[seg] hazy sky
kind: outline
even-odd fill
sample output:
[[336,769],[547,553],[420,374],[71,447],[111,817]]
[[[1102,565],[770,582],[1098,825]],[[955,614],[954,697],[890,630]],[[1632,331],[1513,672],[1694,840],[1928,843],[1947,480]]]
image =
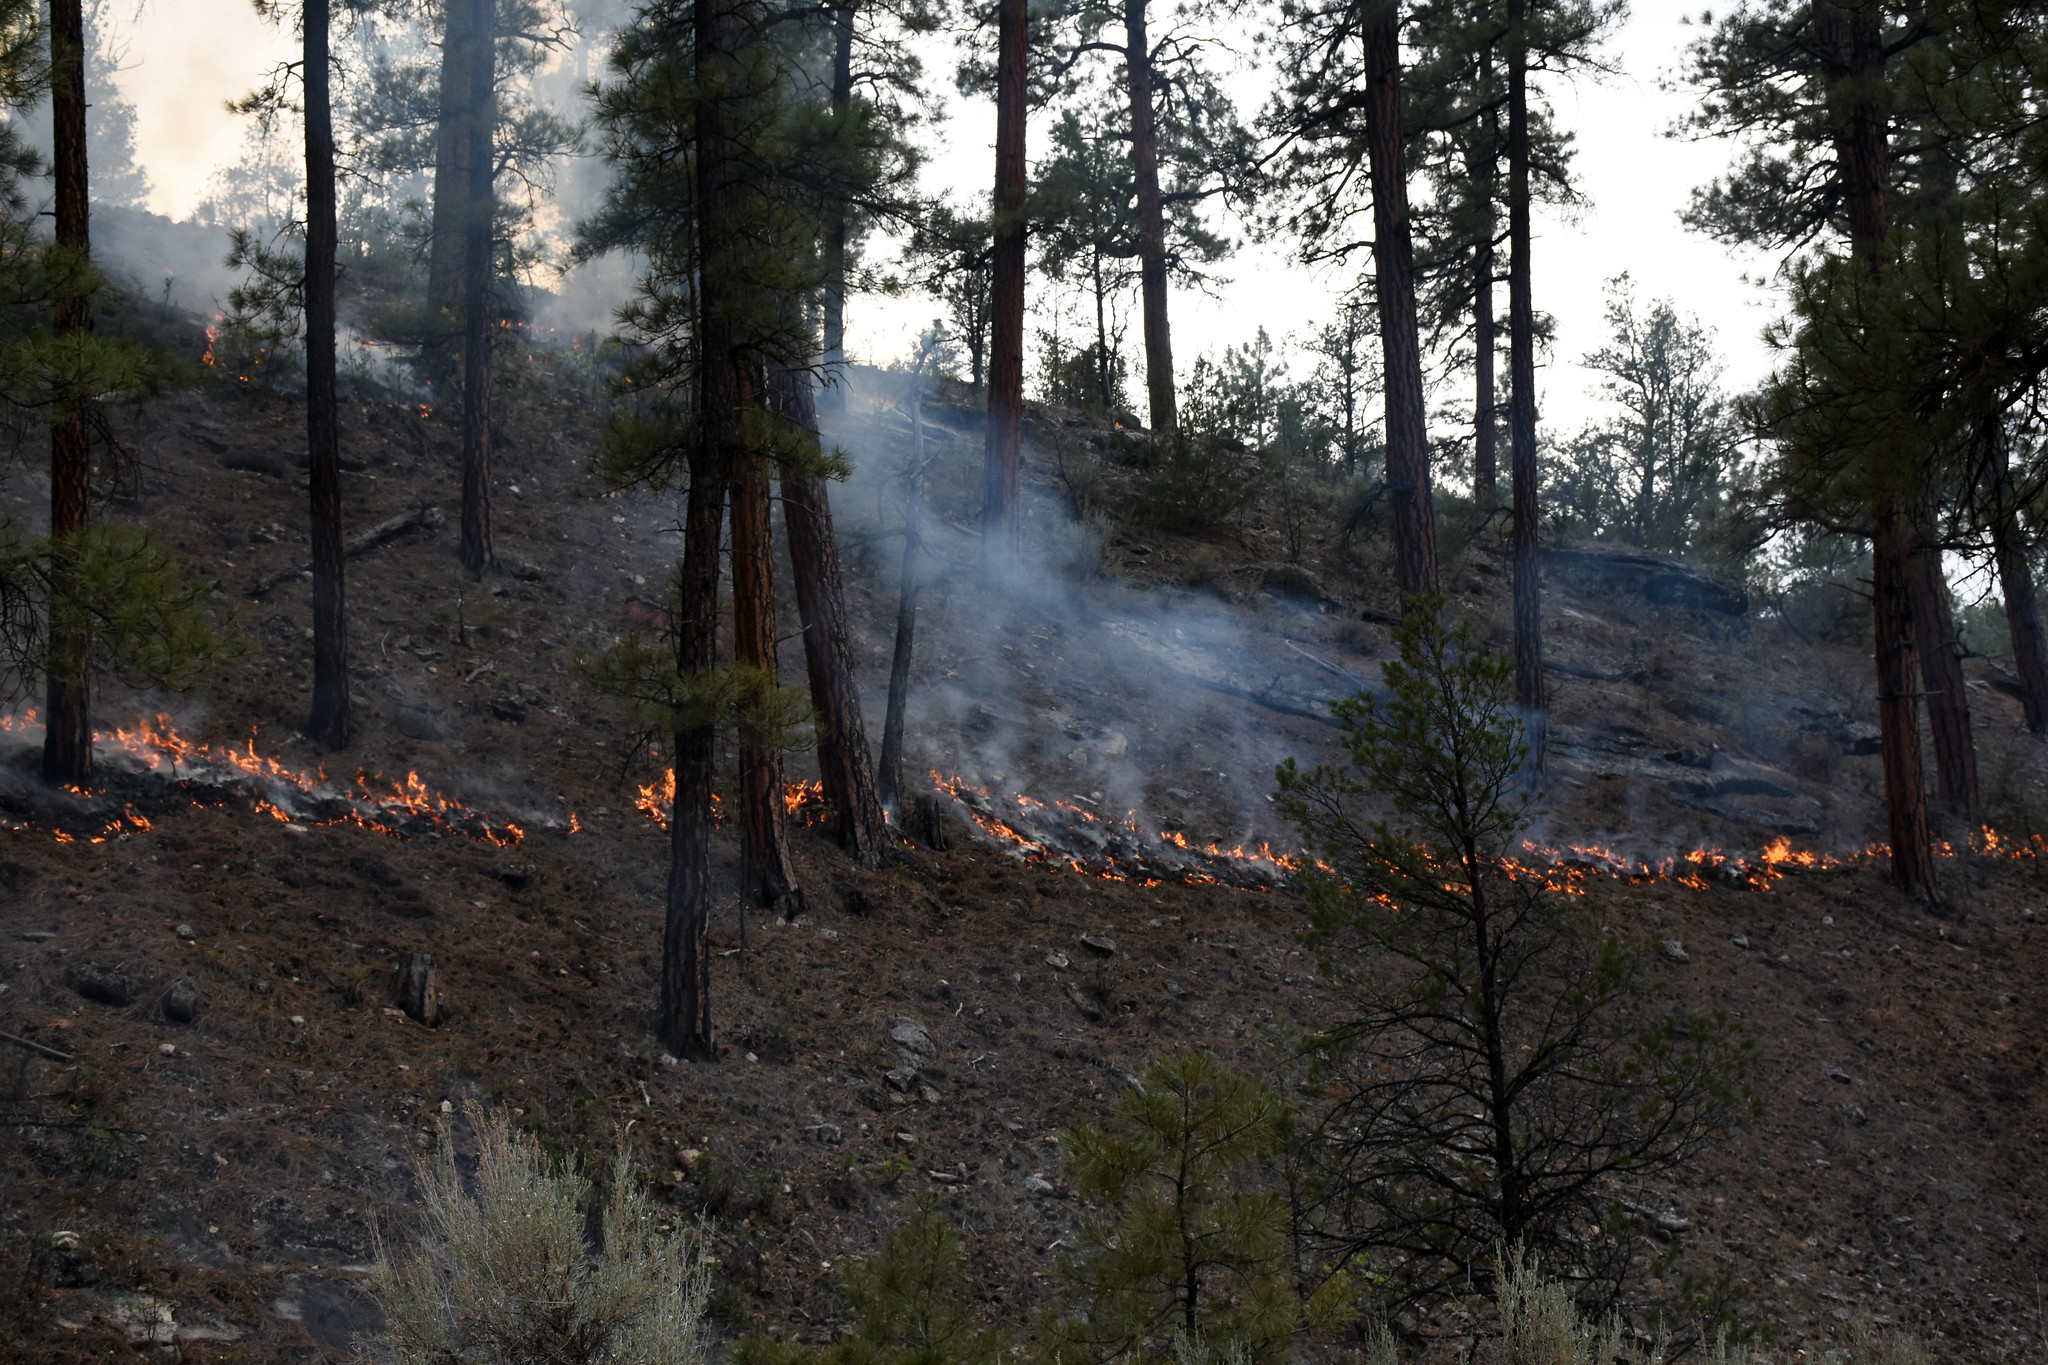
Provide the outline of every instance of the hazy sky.
[[[1637,11],[1607,54],[1621,74],[1604,82],[1557,90],[1558,119],[1578,136],[1577,173],[1589,203],[1572,223],[1539,214],[1534,254],[1536,304],[1559,319],[1555,362],[1542,375],[1544,418],[1554,425],[1573,428],[1595,409],[1585,393],[1592,379],[1575,361],[1603,341],[1603,283],[1622,271],[1630,272],[1643,298],[1668,297],[1716,329],[1733,386],[1761,377],[1770,361],[1757,336],[1777,300],[1744,279],[1768,273],[1771,262],[1739,258],[1683,229],[1676,218],[1691,188],[1710,178],[1728,159],[1727,147],[1679,142],[1662,135],[1691,99],[1656,88],[1690,34],[1682,7],[1664,0],[1637,0]],[[174,218],[189,215],[213,170],[238,155],[243,121],[225,111],[222,101],[255,85],[276,62],[292,55],[292,37],[260,20],[247,0],[147,0],[138,20],[124,27],[129,56],[116,84],[138,110],[137,153],[153,184],[151,207]],[[1175,295],[1175,353],[1183,376],[1198,354],[1249,338],[1262,325],[1279,341],[1305,333],[1329,317],[1331,293],[1348,281],[1312,273],[1288,261],[1284,247],[1247,243],[1224,265],[1213,295]],[[981,191],[992,175],[993,111],[954,98],[930,134],[931,183]],[[936,310],[928,299],[855,300],[848,309],[851,349],[862,359],[884,361],[902,354]],[[1233,80],[1243,112],[1251,113],[1270,82],[1249,69]],[[944,53],[933,53],[934,84],[950,64]],[[1032,153],[1042,151],[1043,119],[1034,122]],[[1126,345],[1139,349],[1135,321]],[[1225,224],[1241,240],[1243,227]]]

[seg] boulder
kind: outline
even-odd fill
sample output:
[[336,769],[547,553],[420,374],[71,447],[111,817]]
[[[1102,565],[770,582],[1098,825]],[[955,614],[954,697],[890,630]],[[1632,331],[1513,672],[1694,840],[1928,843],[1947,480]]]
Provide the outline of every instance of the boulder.
[[127,974],[92,963],[79,963],[68,969],[65,975],[66,983],[79,995],[89,1000],[115,1007],[125,1007],[133,1002],[137,993],[136,983]]
[[1746,590],[1671,556],[1630,547],[1594,543],[1556,546],[1545,555],[1548,570],[1576,574],[1603,588],[1634,593],[1656,604],[1733,616],[1745,615],[1749,607]]
[[195,1022],[199,1000],[197,989],[189,981],[178,981],[162,997],[161,1006],[163,1015],[170,1023],[189,1024]]

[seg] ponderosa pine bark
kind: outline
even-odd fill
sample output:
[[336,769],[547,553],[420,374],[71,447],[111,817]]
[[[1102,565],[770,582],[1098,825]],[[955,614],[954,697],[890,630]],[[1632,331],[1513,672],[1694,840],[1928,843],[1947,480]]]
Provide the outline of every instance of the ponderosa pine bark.
[[2015,664],[2019,678],[2026,728],[2038,738],[2048,738],[2048,642],[2044,637],[2027,541],[2014,501],[2009,456],[1999,418],[1992,418],[1989,438],[1994,444],[1991,467],[1992,490],[1990,524],[1994,552]]
[[[1468,166],[1480,207],[1472,261],[1474,340],[1474,436],[1473,487],[1475,503],[1483,510],[1492,510],[1497,499],[1497,463],[1496,320],[1494,308],[1495,236],[1494,196],[1497,172],[1496,115],[1487,113],[1484,141],[1475,147]],[[1484,47],[1480,60],[1480,84],[1483,91],[1492,89],[1492,46]]]
[[[804,466],[801,455],[784,462],[778,472],[796,598],[801,620],[809,686],[818,726],[818,758],[823,798],[836,813],[835,835],[840,846],[864,867],[880,867],[887,838],[852,663],[851,635],[825,479]],[[817,420],[807,371],[778,371],[772,381],[771,400],[777,415],[815,454]]]
[[1399,6],[1387,0],[1376,7],[1364,30],[1369,171],[1373,190],[1374,252],[1385,383],[1386,483],[1393,506],[1397,579],[1402,597],[1435,592],[1438,582],[1437,551],[1427,443],[1425,397],[1421,367],[1403,135],[1399,56]]
[[1872,541],[1879,721],[1890,841],[1892,879],[1900,890],[1933,901],[1935,883],[1918,733],[1909,560],[1912,539],[1911,520],[1903,497],[1889,497],[1879,505]]
[[1177,431],[1177,401],[1171,344],[1164,204],[1159,179],[1159,147],[1154,99],[1156,82],[1147,28],[1147,0],[1125,0],[1126,53],[1125,62],[1131,126],[1131,162],[1133,170],[1150,427],[1156,433]]
[[[848,285],[850,236],[850,209],[843,198],[837,198],[828,206],[826,231],[822,245],[824,277],[822,296],[825,389],[817,405],[827,412],[842,413],[846,405],[845,334],[844,312]],[[858,0],[842,0],[833,10],[833,66],[830,106],[835,124],[845,118],[852,104],[852,53]]]
[[1530,717],[1532,755],[1539,768],[1543,765],[1547,692],[1543,671],[1536,450],[1535,337],[1531,266],[1530,134],[1527,86],[1527,0],[1510,0],[1508,45],[1509,271],[1510,423],[1512,495],[1512,578],[1517,700]]
[[471,82],[475,66],[473,18],[479,0],[447,0],[444,4],[434,171],[431,193],[431,232],[428,251],[428,329],[424,352],[431,380],[447,385],[454,372],[453,356],[464,327],[465,234],[463,226],[471,193],[470,146],[474,122]]
[[881,751],[878,796],[885,810],[895,812],[899,830],[904,824],[900,799],[908,687],[913,659],[918,597],[918,558],[922,550],[921,538],[924,462],[922,415],[924,369],[921,362],[914,374],[911,408],[912,450],[905,486],[904,548],[902,560],[898,618],[885,715],[884,737]]
[[997,116],[990,352],[982,539],[983,565],[1004,575],[1014,568],[1021,528],[1021,443],[1026,242],[1026,125],[1028,0],[998,0]]
[[305,733],[332,751],[348,745],[353,727],[349,684],[336,371],[336,176],[331,103],[330,0],[305,0],[302,17],[307,226],[304,295],[306,330],[308,468],[312,578],[313,655],[312,703]]
[[[53,785],[88,787],[93,775],[89,674],[91,643],[74,601],[75,558],[89,521],[90,459],[83,404],[71,397],[52,425],[50,529],[51,618],[48,636],[42,776]],[[84,24],[80,0],[51,0],[50,69],[53,116],[54,223],[56,249],[83,266],[90,253],[86,120]],[[77,286],[83,271],[58,269],[59,288],[53,301],[53,327],[60,346],[85,348],[90,327],[89,299]]]
[[[1910,585],[1911,517],[1905,494],[1880,495],[1873,509],[1874,656],[1879,678],[1880,729],[1894,884],[1936,909],[1940,904],[1934,875],[1915,695],[1912,594]],[[1841,8],[1827,0],[1812,0],[1814,50],[1831,96],[1842,95],[1844,104],[1833,138],[1842,208],[1848,224],[1852,255],[1876,279],[1884,268],[1888,142],[1887,117],[1877,101],[1885,55],[1878,15],[1871,8]]]
[[462,475],[459,560],[466,569],[479,574],[495,567],[491,520],[490,457],[490,424],[494,207],[495,49],[495,0],[476,0],[470,42],[471,125],[468,137],[468,199],[464,209]]
[[[674,633],[676,670],[686,684],[708,680],[717,665],[718,592],[724,512],[741,425],[741,391],[736,317],[744,301],[733,297],[743,240],[736,164],[720,98],[697,99],[694,120],[699,249],[696,432],[691,452]],[[713,794],[717,718],[703,705],[679,727],[673,741],[675,786],[662,960],[659,1032],[666,1046],[680,1057],[707,1060],[717,1056],[716,1036],[710,1008],[708,930],[712,900],[710,848],[714,825]],[[739,0],[699,0],[691,20],[696,79],[712,87],[732,74],[738,47],[738,18],[730,7]]]
[[[731,488],[732,579],[735,659],[751,671],[759,685],[759,701],[770,699],[778,682],[777,642],[769,488],[762,454],[743,450],[734,460]],[[800,912],[802,902],[791,854],[784,797],[783,751],[752,718],[742,715],[738,747],[746,884],[752,897],[784,923]],[[753,406],[752,394],[741,395],[742,408]]]
[[1945,812],[1968,820],[1979,808],[1979,784],[1970,713],[1951,601],[1941,562],[1942,552],[1923,517],[1916,526],[1908,563],[1911,626],[1923,684],[1936,770],[1936,788]]

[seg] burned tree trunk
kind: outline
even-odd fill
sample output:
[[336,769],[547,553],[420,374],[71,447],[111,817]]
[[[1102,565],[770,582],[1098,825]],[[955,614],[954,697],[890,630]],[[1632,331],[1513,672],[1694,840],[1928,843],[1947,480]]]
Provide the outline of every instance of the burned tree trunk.
[[903,825],[900,798],[907,694],[914,650],[918,589],[918,557],[921,551],[921,521],[924,463],[921,411],[924,372],[921,364],[914,376],[911,415],[913,442],[911,458],[906,477],[904,539],[896,635],[887,699],[879,778],[879,800],[886,811],[897,812],[899,828]]
[[1147,28],[1147,0],[1125,0],[1126,55],[1125,60],[1131,127],[1131,160],[1134,178],[1150,429],[1166,434],[1177,430],[1177,405],[1172,355],[1163,199],[1159,181],[1159,148],[1154,101],[1155,78]]
[[471,192],[470,145],[474,123],[471,86],[474,67],[474,13],[478,0],[448,0],[444,3],[434,170],[431,194],[431,235],[429,239],[426,336],[423,356],[431,382],[447,385],[454,371],[453,354],[464,327],[465,221]]
[[462,438],[462,495],[459,560],[471,573],[483,573],[495,566],[491,521],[490,458],[490,412],[494,209],[495,47],[495,0],[477,0],[472,22],[471,119],[468,152],[469,193],[464,222],[464,322]]
[[1880,732],[1890,838],[1892,879],[1899,889],[1936,906],[1937,902],[1917,719],[1910,572],[1911,523],[1902,497],[1889,497],[1881,504],[1873,537],[1873,591]]
[[1530,138],[1527,87],[1527,0],[1510,0],[1508,153],[1510,261],[1509,265],[1513,603],[1517,700],[1531,718],[1531,751],[1539,769],[1543,764],[1547,699],[1543,669],[1536,450],[1535,337],[1531,266]]
[[1936,764],[1937,791],[1946,813],[1967,819],[1974,815],[1979,805],[1979,785],[1969,706],[1951,602],[1941,564],[1941,550],[1923,523],[1916,531],[1908,562],[1911,621],[1923,684]]
[[312,565],[313,689],[307,734],[330,750],[346,747],[351,737],[352,709],[349,680],[336,382],[335,301],[337,236],[335,155],[330,94],[330,0],[306,0],[302,15],[304,75],[307,232],[304,295],[306,328],[307,414]]
[[880,866],[887,835],[866,740],[858,689],[853,676],[851,643],[840,568],[825,480],[805,462],[816,458],[816,422],[807,373],[779,370],[774,377],[772,398],[778,417],[801,438],[802,449],[781,464],[779,475],[795,590],[802,624],[808,677],[818,725],[818,756],[823,796],[837,814],[836,839],[862,866]]
[[[752,675],[742,693],[747,703],[740,718],[739,757],[747,887],[758,903],[772,910],[779,922],[794,918],[802,906],[791,856],[784,799],[784,763],[779,737],[769,732],[778,680],[769,489],[762,454],[746,450],[735,458],[731,488],[732,571],[735,657]],[[742,395],[742,406],[751,406],[750,396]]]
[[[76,593],[76,561],[89,517],[90,463],[84,404],[69,394],[51,428],[50,601],[42,774],[50,784],[86,787],[92,782],[93,760],[89,697],[90,637]],[[58,269],[52,321],[59,346],[84,353],[90,328],[89,300],[80,285],[90,252],[86,119],[84,26],[80,0],[52,0],[50,41],[53,118],[54,222],[56,250],[79,269]]]
[[984,565],[1004,574],[1014,567],[1021,524],[1021,441],[1026,240],[1026,123],[1028,0],[998,0],[997,118],[990,351],[982,541]]
[[[842,196],[829,205],[823,245],[824,286],[822,295],[825,390],[818,403],[826,412],[843,413],[846,397],[844,309],[848,287],[850,223],[849,207]],[[842,0],[833,8],[833,63],[830,106],[835,124],[844,119],[850,109],[852,92],[852,52],[858,0]]]
[[1385,374],[1386,484],[1393,504],[1397,577],[1402,597],[1434,592],[1438,582],[1436,537],[1431,489],[1402,126],[1399,54],[1399,7],[1390,0],[1378,6],[1364,33],[1369,163],[1373,194],[1375,268]]

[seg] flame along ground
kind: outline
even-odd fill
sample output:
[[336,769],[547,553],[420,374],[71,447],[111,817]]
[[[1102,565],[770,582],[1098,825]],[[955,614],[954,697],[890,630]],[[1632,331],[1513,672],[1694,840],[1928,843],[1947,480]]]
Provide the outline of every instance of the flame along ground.
[[[180,737],[167,716],[160,715],[129,728],[93,732],[96,761],[107,780],[100,791],[71,791],[84,802],[105,804],[111,792],[125,788],[132,797],[116,816],[86,808],[70,829],[0,817],[0,828],[19,830],[48,829],[59,842],[98,842],[154,827],[150,817],[135,807],[138,800],[162,813],[179,805],[209,806],[246,798],[258,812],[287,824],[356,826],[395,837],[410,838],[433,832],[454,833],[508,848],[523,841],[526,830],[519,824],[495,818],[430,789],[415,770],[400,782],[361,772],[347,784],[329,778],[324,769],[304,770],[258,754],[255,732],[240,746],[197,744]],[[0,717],[0,734],[20,735],[43,728],[33,710]],[[528,822],[573,832],[580,827],[573,812],[566,822]],[[76,826],[95,819],[103,826],[95,833]],[[158,779],[145,788],[136,786],[137,777]]]
[[[527,829],[432,791],[414,770],[401,782],[361,772],[348,784],[259,755],[255,733],[240,746],[198,744],[181,737],[165,715],[95,734],[96,755],[111,783],[99,792],[69,790],[81,803],[75,818],[58,822],[0,817],[0,829],[48,833],[59,842],[99,842],[155,827],[137,799],[161,814],[182,805],[207,806],[245,798],[260,813],[287,824],[356,826],[400,839],[444,831],[507,847],[522,843]],[[1304,859],[1262,842],[1253,847],[1203,844],[1174,829],[1145,832],[1134,810],[1119,819],[1087,809],[1077,801],[1044,801],[1019,793],[1003,795],[933,771],[933,790],[954,800],[984,836],[1022,862],[1148,886],[1174,882],[1266,890],[1286,885],[1304,869]],[[1780,836],[1752,855],[1705,847],[1655,860],[1636,858],[1604,845],[1522,845],[1528,859],[1508,862],[1509,876],[1539,878],[1551,891],[1584,896],[1602,883],[1671,884],[1703,890],[1717,883],[1763,890],[1793,873],[1830,871],[1888,857],[1883,843],[1841,856],[1799,849]],[[1937,855],[2037,860],[2048,854],[2048,838],[2038,833],[2017,840],[1983,825],[1962,845],[1937,842]],[[786,817],[805,827],[817,826],[828,816],[819,781],[786,783],[783,795]],[[635,806],[665,828],[675,792],[673,770],[638,788]],[[0,735],[25,736],[42,728],[35,711],[0,716]],[[582,826],[573,812],[564,820],[529,821],[536,826],[575,834]],[[128,787],[132,797],[110,815],[112,786]],[[135,787],[138,776],[157,779],[149,788]]]

